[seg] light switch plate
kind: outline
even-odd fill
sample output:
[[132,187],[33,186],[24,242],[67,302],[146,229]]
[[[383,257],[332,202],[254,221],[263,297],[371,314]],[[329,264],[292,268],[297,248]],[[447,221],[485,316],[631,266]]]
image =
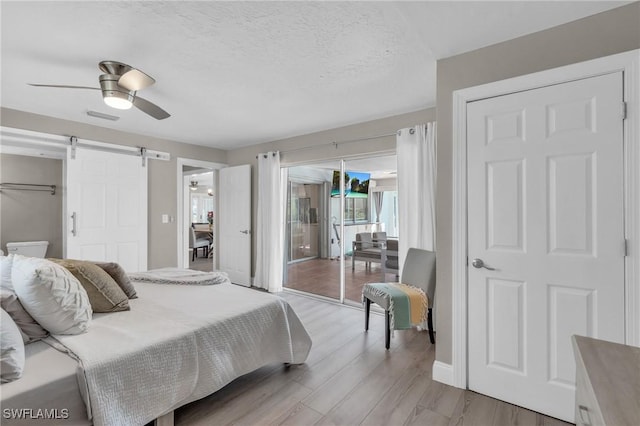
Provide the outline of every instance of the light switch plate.
[[163,214],[162,217],[162,223],[169,223],[169,215],[167,214]]

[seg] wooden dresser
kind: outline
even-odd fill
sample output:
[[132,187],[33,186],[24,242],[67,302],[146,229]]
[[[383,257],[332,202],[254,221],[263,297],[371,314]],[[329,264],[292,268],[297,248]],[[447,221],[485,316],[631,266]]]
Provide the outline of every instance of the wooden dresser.
[[576,416],[575,420],[577,425],[640,426],[640,348],[605,341],[581,336],[573,336],[572,340],[576,362]]

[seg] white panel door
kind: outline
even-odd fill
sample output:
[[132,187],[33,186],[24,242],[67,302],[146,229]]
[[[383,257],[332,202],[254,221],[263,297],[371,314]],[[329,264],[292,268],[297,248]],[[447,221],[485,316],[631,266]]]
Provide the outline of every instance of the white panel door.
[[231,281],[236,284],[251,286],[250,276],[251,272],[251,173],[250,164],[220,169],[219,174],[219,252],[220,270],[228,273]]
[[624,339],[623,127],[622,106],[622,74],[616,73],[469,103],[467,113],[468,155],[468,194],[469,389],[569,421],[574,419],[575,368],[571,340],[573,333],[622,343]]
[[140,157],[77,148],[75,159],[68,158],[66,165],[67,211],[66,258],[117,262],[128,272],[143,271],[147,269],[147,168],[142,166]]

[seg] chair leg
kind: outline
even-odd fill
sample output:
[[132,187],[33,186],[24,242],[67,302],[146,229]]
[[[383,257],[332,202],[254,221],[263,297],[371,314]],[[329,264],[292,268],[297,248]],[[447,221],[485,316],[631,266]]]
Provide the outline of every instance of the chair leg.
[[192,250],[192,261],[194,261],[196,256],[196,250],[195,246]]
[[429,336],[431,344],[435,344],[435,340],[433,331],[432,314],[432,309],[430,308],[429,307],[428,312],[427,322],[428,328]]
[[365,297],[365,331],[368,331],[369,327],[369,326],[370,306],[371,302],[368,298]]
[[390,314],[389,310],[385,310],[385,323],[386,321],[385,330],[385,348],[388,350],[390,347]]

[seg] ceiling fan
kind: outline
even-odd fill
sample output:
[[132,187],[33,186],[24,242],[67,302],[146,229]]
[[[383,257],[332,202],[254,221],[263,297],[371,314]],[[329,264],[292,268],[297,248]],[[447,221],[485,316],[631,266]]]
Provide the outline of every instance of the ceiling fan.
[[115,61],[101,61],[98,68],[105,73],[99,76],[100,88],[83,86],[61,85],[35,84],[29,83],[30,86],[61,88],[78,89],[101,90],[104,102],[111,107],[119,109],[129,109],[134,106],[157,120],[161,120],[170,117],[170,114],[151,102],[141,97],[137,96],[137,91],[141,90],[155,83],[155,79],[140,70],[123,63]]

